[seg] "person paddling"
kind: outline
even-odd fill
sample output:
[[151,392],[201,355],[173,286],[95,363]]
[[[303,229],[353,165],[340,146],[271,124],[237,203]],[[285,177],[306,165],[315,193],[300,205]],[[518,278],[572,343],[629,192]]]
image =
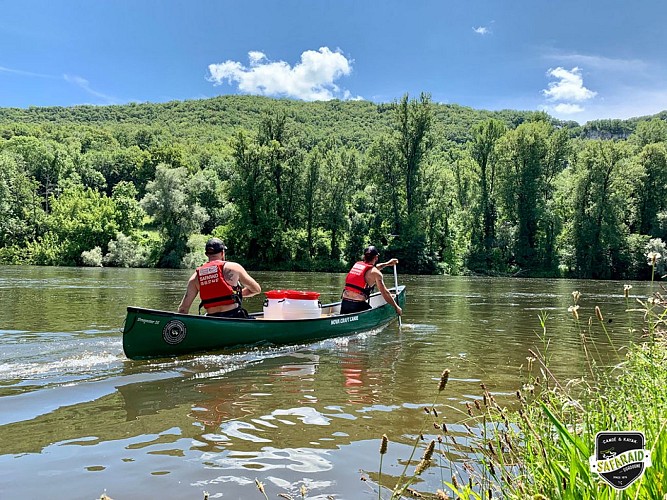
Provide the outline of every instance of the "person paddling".
[[225,252],[227,248],[219,238],[210,238],[205,245],[205,253],[208,257],[208,262],[197,268],[188,281],[186,291],[178,308],[179,313],[187,314],[194,299],[199,294],[201,299],[200,310],[202,306],[206,309],[206,315],[211,316],[233,318],[248,318],[248,312],[241,306],[243,298],[254,296],[261,292],[261,287],[247,272],[239,263],[225,261]]
[[342,295],[341,310],[341,314],[345,314],[364,311],[370,309],[369,299],[373,290],[376,286],[387,303],[393,306],[399,316],[402,315],[402,309],[396,302],[386,287],[383,280],[382,269],[388,266],[394,266],[398,264],[398,259],[393,258],[386,262],[378,264],[379,256],[379,252],[375,246],[369,246],[364,251],[364,256],[362,261],[356,262],[346,277],[344,289]]

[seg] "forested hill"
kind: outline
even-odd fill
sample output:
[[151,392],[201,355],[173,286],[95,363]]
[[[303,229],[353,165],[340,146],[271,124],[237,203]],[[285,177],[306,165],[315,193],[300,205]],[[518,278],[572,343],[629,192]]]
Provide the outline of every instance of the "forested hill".
[[[216,98],[160,103],[132,103],[124,105],[56,107],[0,108],[0,124],[16,124],[20,123],[98,125],[126,124],[167,127],[175,136],[200,136],[199,127],[208,129],[203,138],[226,138],[239,128],[250,130],[257,129],[262,118],[267,112],[286,112],[314,141],[336,134],[348,143],[360,146],[369,143],[379,130],[388,128],[392,118],[387,114],[393,104],[376,104],[366,101],[344,101],[308,102],[252,96],[221,96]],[[473,126],[486,119],[495,118],[514,128],[537,113],[528,111],[507,110],[495,111],[480,110],[451,104],[432,104],[436,126],[440,128],[445,139],[462,144],[470,139]],[[554,125],[569,129],[572,137],[595,139],[625,139],[634,131],[638,122],[658,118],[667,121],[667,110],[657,115],[623,120],[618,119],[596,120],[581,126],[575,122],[552,119]]]
[[[257,96],[222,96],[216,98],[197,100],[102,106],[87,105],[70,107],[33,107],[26,109],[0,108],[0,124],[17,124],[24,123],[37,124],[109,126],[121,124],[127,124],[151,127],[166,127],[176,137],[200,137],[204,140],[227,138],[240,128],[256,131],[266,113],[286,113],[305,136],[316,142],[320,139],[336,135],[349,144],[360,146],[368,145],[377,134],[390,128],[392,104],[376,104],[366,101],[343,101],[307,102],[284,99],[274,99]],[[531,112],[507,110],[493,112],[446,104],[432,104],[435,126],[441,129],[446,139],[459,143],[468,142],[474,125],[486,119],[497,118],[513,128],[537,113]],[[554,119],[554,123],[575,129],[578,125],[574,122],[562,123]]]
[[647,277],[645,255],[653,250],[661,252],[667,239],[667,113],[628,120],[601,120],[583,125],[559,121],[542,112],[477,110],[456,105],[432,103],[429,96],[407,97],[386,105],[360,101],[307,102],[248,96],[229,96],[180,102],[16,109],[0,108],[0,263],[28,264],[191,267],[202,259],[203,240],[212,235],[223,237],[235,258],[252,268],[343,271],[369,242],[378,245],[384,255],[401,258],[403,269],[414,273],[469,272],[609,278]]

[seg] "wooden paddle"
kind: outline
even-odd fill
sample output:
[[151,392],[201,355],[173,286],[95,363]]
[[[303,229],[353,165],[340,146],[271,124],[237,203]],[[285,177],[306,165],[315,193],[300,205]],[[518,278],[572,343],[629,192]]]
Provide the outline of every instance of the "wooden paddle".
[[[396,265],[394,265],[393,268],[394,277],[395,291],[395,296],[397,302],[398,292],[398,282]],[[398,317],[399,327],[401,327],[402,323],[401,316],[399,315]]]

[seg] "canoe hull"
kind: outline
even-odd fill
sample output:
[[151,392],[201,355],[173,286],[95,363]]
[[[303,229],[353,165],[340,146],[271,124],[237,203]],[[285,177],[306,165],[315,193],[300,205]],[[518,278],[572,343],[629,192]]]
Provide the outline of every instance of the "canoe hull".
[[[339,303],[322,306],[322,316],[316,319],[266,320],[259,314],[252,315],[255,319],[216,318],[133,307],[128,307],[123,332],[123,348],[126,356],[131,359],[143,359],[175,356],[245,346],[294,344],[344,336],[375,329],[397,318],[393,307],[385,303],[380,294],[374,294],[371,298],[373,309],[359,313],[338,315]],[[405,286],[399,286],[398,303],[402,306],[405,301]]]

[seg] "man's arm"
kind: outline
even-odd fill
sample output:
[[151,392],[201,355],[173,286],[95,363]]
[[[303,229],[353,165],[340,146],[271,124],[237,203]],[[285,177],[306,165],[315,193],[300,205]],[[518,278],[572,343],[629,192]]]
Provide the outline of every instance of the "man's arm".
[[253,279],[243,267],[243,266],[237,263],[234,263],[233,270],[238,273],[239,281],[243,284],[242,295],[245,298],[254,296],[261,293],[261,288],[259,284]]
[[376,264],[376,269],[381,270],[389,266],[394,266],[398,264],[398,259],[394,258],[393,258],[388,261],[383,263]]
[[184,314],[188,313],[191,305],[198,293],[198,290],[196,284],[196,279],[197,275],[194,273],[189,280],[187,286],[186,291],[178,308],[178,312]]
[[384,283],[382,273],[376,268],[371,271],[375,279],[375,283],[386,302],[392,305],[396,311],[396,312],[400,317],[402,314],[402,309],[396,302]]

